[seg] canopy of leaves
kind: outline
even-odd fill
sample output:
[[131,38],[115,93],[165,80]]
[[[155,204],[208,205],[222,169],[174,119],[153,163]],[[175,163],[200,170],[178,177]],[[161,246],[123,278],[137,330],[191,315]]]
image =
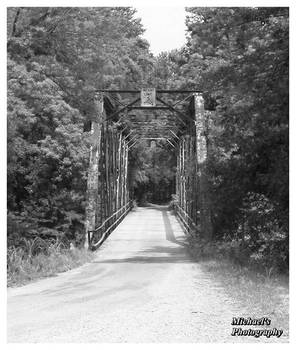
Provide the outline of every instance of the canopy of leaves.
[[[210,148],[208,170],[212,185],[212,200],[213,222],[217,238],[227,235],[234,236],[239,232],[241,237],[255,237],[257,241],[265,238],[257,235],[258,229],[261,233],[269,231],[269,240],[275,239],[275,227],[279,227],[277,233],[283,230],[285,234],[281,236],[284,242],[281,254],[287,258],[288,207],[289,191],[289,130],[289,8],[239,8],[187,8],[188,15],[186,22],[188,33],[188,42],[182,53],[183,57],[176,72],[181,75],[180,86],[200,88],[204,91],[206,100],[216,111],[211,113],[209,143]],[[272,219],[267,215],[262,215],[259,208],[267,203],[272,209]],[[257,218],[256,225],[250,224],[250,219],[254,224],[254,214]],[[247,210],[244,203],[248,203]]]
[[14,235],[66,235],[73,239],[73,231],[81,231],[83,227],[87,164],[88,160],[88,147],[83,130],[83,124],[94,116],[93,92],[99,88],[133,88],[139,84],[153,63],[148,44],[141,36],[143,29],[139,20],[135,18],[135,10],[131,8],[109,7],[95,8],[32,8],[8,8],[8,166],[8,226],[9,242],[14,242]]
[[163,203],[167,202],[171,199],[171,195],[174,191],[176,164],[176,158],[172,149],[165,140],[148,140],[145,142],[141,142],[134,149],[130,157],[130,188],[132,188],[134,192],[134,196],[140,204],[144,204],[148,201],[152,202]]

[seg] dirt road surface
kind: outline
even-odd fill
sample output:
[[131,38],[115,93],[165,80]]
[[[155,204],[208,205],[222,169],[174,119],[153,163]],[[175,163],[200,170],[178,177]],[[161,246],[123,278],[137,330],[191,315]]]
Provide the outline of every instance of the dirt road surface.
[[234,296],[229,295],[211,274],[206,273],[197,263],[192,261],[185,246],[184,234],[177,220],[167,209],[159,207],[139,208],[130,213],[112,234],[97,253],[94,261],[74,270],[21,287],[8,289],[8,342],[166,342],[235,342],[256,340],[231,336],[231,321],[234,316],[248,315]]

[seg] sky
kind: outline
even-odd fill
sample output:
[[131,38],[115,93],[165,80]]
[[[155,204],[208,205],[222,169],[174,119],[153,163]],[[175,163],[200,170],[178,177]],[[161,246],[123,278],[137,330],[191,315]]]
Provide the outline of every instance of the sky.
[[174,49],[178,49],[185,44],[185,7],[162,7],[158,6],[156,7],[136,7],[137,11],[136,17],[141,17],[143,26],[146,30],[143,37],[149,41],[152,53],[156,55],[163,51],[166,51]]

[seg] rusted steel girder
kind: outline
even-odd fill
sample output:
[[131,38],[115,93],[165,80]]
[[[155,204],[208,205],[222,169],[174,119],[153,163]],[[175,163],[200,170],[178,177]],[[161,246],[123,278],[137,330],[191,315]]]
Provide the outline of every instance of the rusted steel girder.
[[[163,90],[159,89],[161,90],[156,90],[156,93],[165,93],[169,94],[171,93],[175,94],[194,93],[202,93],[202,91],[200,90]],[[125,93],[132,94],[141,93],[141,90],[114,90],[102,89],[98,89],[97,92],[117,93]]]

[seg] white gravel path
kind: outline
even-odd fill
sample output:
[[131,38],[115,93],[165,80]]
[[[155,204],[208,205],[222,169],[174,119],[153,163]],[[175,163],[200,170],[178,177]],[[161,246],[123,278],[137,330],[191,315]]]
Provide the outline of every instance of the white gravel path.
[[218,342],[263,341],[267,339],[256,340],[248,338],[231,337],[231,317],[246,315],[239,302],[230,297],[212,275],[205,273],[199,265],[191,260],[184,245],[184,235],[177,219],[165,209],[151,208],[139,208],[135,211],[131,212],[113,233],[98,252],[94,261],[74,270],[21,287],[8,289],[8,342],[175,342]]

